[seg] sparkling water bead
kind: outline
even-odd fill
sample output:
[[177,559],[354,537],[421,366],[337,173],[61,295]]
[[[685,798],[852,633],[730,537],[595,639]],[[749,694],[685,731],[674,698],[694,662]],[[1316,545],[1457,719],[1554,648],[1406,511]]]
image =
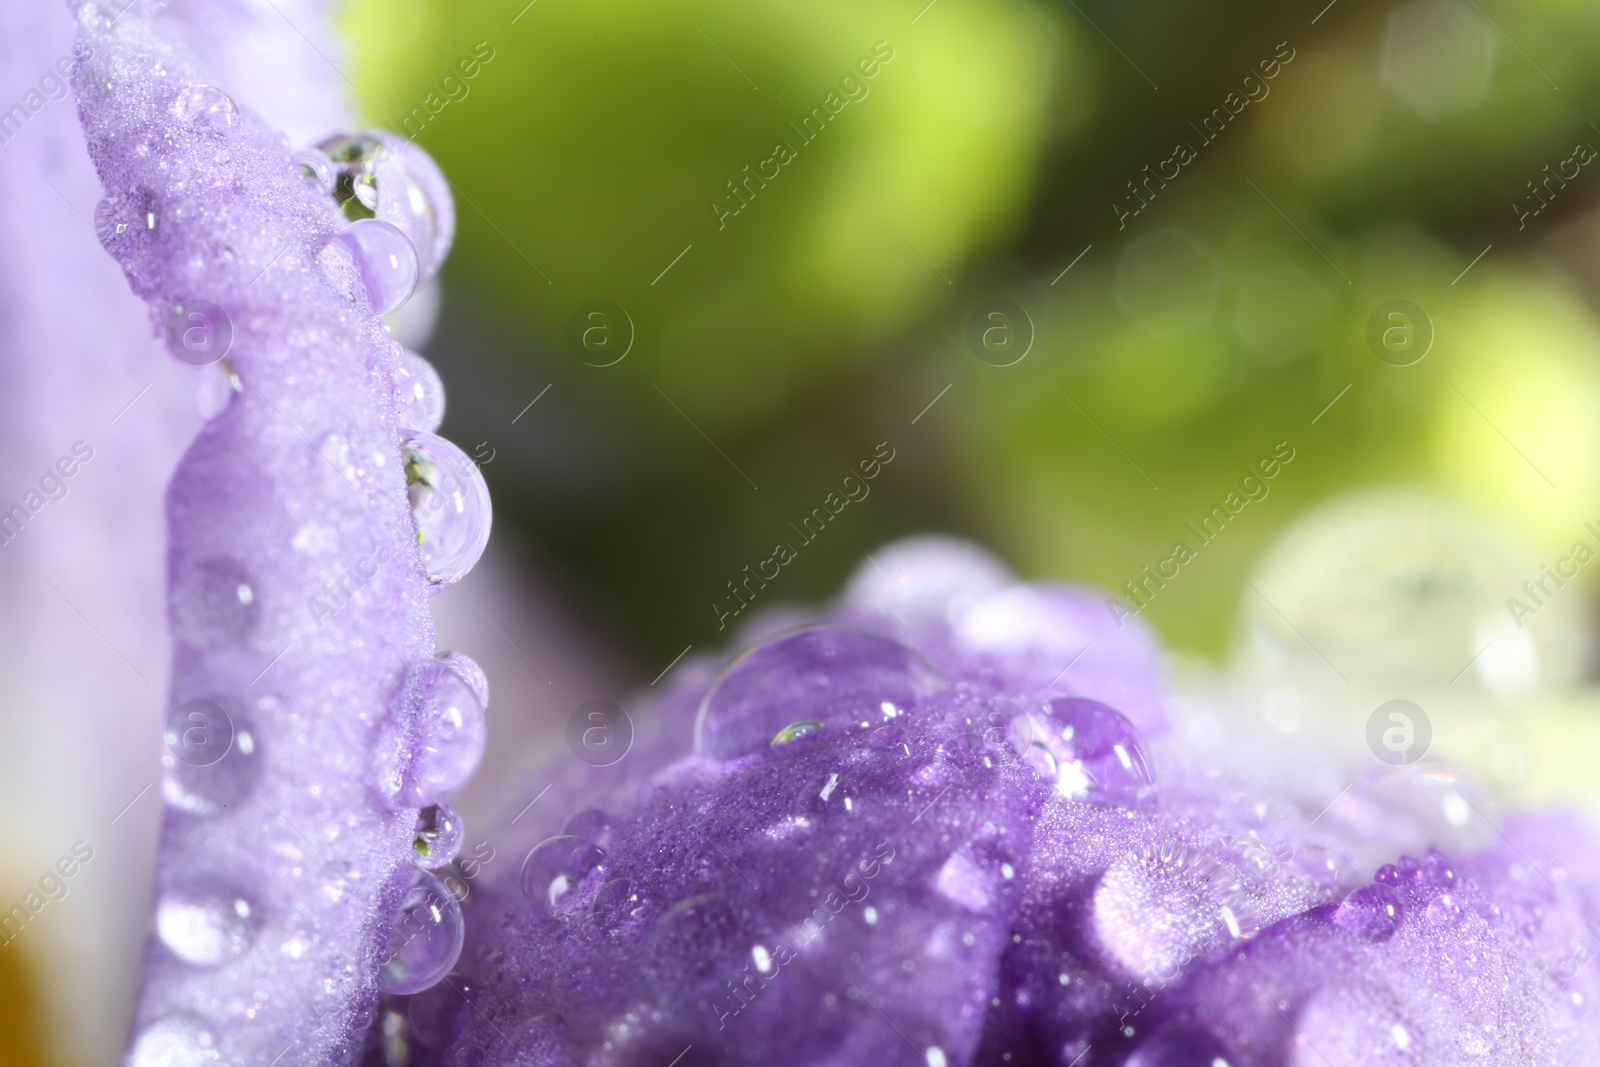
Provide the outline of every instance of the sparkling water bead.
[[334,166],[327,154],[316,148],[308,148],[295,152],[290,161],[297,167],[302,178],[321,192],[329,194],[333,193],[335,181]]
[[572,835],[560,835],[546,840],[535,846],[525,859],[521,873],[521,885],[524,895],[544,913],[552,913],[578,884],[592,874],[603,875],[606,868],[606,856],[603,850],[586,839]]
[[363,219],[349,225],[335,238],[346,246],[355,258],[373,313],[386,314],[402,306],[415,290],[419,276],[415,249],[408,237],[394,225],[375,219]]
[[259,624],[261,606],[257,598],[255,580],[238,560],[226,556],[179,562],[175,569],[170,611],[174,635],[181,641],[198,648],[211,649],[247,643]]
[[1142,980],[1168,982],[1182,974],[1195,959],[1219,942],[1238,939],[1254,932],[1240,873],[1199,849],[1176,843],[1169,843],[1118,859],[1104,873],[1094,891],[1091,925],[1101,952],[1122,971]]
[[421,356],[402,348],[400,356],[400,365],[395,381],[403,407],[402,424],[405,428],[430,432],[436,431],[443,419],[445,408],[445,392],[441,378],[430,362]]
[[461,816],[447,803],[435,803],[419,810],[413,845],[417,865],[426,869],[436,869],[444,866],[456,858],[464,841],[465,826]]
[[193,85],[179,92],[172,105],[173,114],[182,120],[194,125],[203,125],[219,131],[227,130],[237,125],[240,120],[239,109],[230,96],[218,87],[201,83]]
[[156,929],[161,940],[173,953],[186,962],[201,967],[217,966],[242,954],[250,948],[262,926],[263,916],[259,906],[244,892],[213,879],[199,879],[162,891],[156,910]]
[[464,943],[464,923],[459,903],[439,879],[427,871],[415,870],[400,909],[392,922],[385,943],[379,977],[380,989],[389,994],[414,994],[434,986],[449,972],[458,959]]
[[795,724],[850,727],[865,722],[881,723],[884,703],[908,711],[948,684],[919,654],[890,637],[849,626],[823,625],[788,633],[748,651],[728,665],[704,698],[696,723],[695,748],[702,755],[725,760],[765,749],[785,730]]
[[476,465],[457,446],[430,432],[418,431],[407,434],[401,443],[410,506],[417,523],[417,536],[421,558],[429,582],[440,587],[454,583],[466,574],[482,555],[488,540],[493,513],[487,487]]
[[158,228],[160,211],[156,199],[148,190],[135,189],[126,193],[107,196],[100,201],[95,210],[94,223],[100,242],[117,261],[126,266],[132,253],[140,249]]
[[482,705],[487,708],[490,702],[490,690],[486,674],[480,665],[464,654],[451,651],[438,651],[435,657],[462,676],[467,682]]
[[1389,939],[1400,926],[1404,910],[1401,896],[1394,888],[1379,881],[1355,890],[1340,903],[1333,913],[1332,920],[1335,925],[1368,941],[1379,942]]
[[344,215],[352,220],[379,219],[397,227],[415,245],[422,280],[432,276],[446,257],[454,236],[454,206],[447,182],[432,159],[420,147],[394,134],[377,130],[334,136],[317,146],[329,156],[334,168],[333,195]]
[[485,710],[466,677],[446,663],[433,659],[422,665],[418,682],[422,705],[420,721],[421,743],[409,776],[408,799],[420,805],[436,804],[461,788],[480,764],[486,743]]
[[1136,728],[1118,712],[1094,700],[1063,696],[1044,703],[1042,716],[1028,718],[1035,724],[1031,743],[1043,746],[1053,756],[1056,767],[1055,788],[1065,797],[1101,804],[1139,805],[1154,795],[1154,775],[1141,738]]
[[185,1013],[163,1016],[140,1030],[127,1057],[128,1067],[211,1067],[220,1061],[215,1037],[201,1018]]

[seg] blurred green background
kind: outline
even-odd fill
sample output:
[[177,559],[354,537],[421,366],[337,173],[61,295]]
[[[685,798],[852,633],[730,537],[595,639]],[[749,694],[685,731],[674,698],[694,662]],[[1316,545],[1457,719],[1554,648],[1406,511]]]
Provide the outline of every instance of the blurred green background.
[[[621,621],[641,665],[717,642],[728,582],[765,557],[883,441],[896,450],[893,464],[761,593],[760,603],[828,597],[864,552],[897,535],[936,527],[982,539],[1027,576],[1064,576],[1118,589],[1158,562],[1281,441],[1295,457],[1151,603],[1147,615],[1177,646],[1215,654],[1228,642],[1241,579],[1277,533],[1310,505],[1350,486],[1425,482],[1503,520],[1541,554],[1562,550],[1600,509],[1599,185],[1600,5],[1588,0],[1443,0],[1113,4],[1106,0],[764,1],[353,0],[344,11],[362,110],[370,122],[416,135],[455,184],[460,236],[444,276],[442,321],[426,349],[448,384],[446,434],[483,460],[503,538],[525,541],[562,569],[597,616]],[[1369,343],[1369,319],[1391,300],[1412,302],[1424,315],[1390,335],[1399,352]],[[812,141],[798,128],[817,109]]]

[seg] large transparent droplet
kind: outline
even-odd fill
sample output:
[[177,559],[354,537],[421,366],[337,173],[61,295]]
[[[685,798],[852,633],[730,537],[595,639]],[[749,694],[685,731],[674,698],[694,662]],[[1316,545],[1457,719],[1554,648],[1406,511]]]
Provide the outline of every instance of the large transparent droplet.
[[446,179],[426,152],[410,141],[382,130],[337,135],[319,144],[335,166],[333,194],[343,213],[352,220],[378,219],[396,226],[415,245],[423,280],[436,272],[448,253],[455,229],[453,202]]
[[1328,502],[1291,526],[1257,567],[1242,595],[1241,616],[1246,655],[1258,666],[1331,684],[1364,683],[1405,691],[1449,687],[1458,703],[1462,689],[1474,688],[1498,700],[1517,700],[1545,684],[1567,684],[1581,677],[1589,627],[1582,593],[1566,587],[1598,547],[1595,543],[1562,557],[1569,577],[1551,576],[1532,553],[1483,519],[1446,500],[1416,492],[1385,490],[1353,493]]
[[420,805],[435,804],[457,791],[469,780],[481,761],[486,745],[485,710],[467,677],[445,662],[433,658],[421,666],[418,682],[422,703],[420,720],[421,744],[411,769],[409,799]]
[[1094,891],[1091,924],[1102,953],[1121,971],[1144,980],[1171,982],[1209,948],[1253,934],[1257,926],[1248,888],[1239,872],[1204,852],[1182,844],[1171,843],[1119,859],[1106,870]]
[[766,749],[791,724],[810,723],[849,728],[865,722],[880,723],[885,701],[902,710],[912,710],[948,684],[919,654],[890,637],[849,626],[823,625],[796,631],[749,650],[728,665],[704,698],[696,723],[695,748],[701,754],[723,760]]
[[606,854],[589,840],[571,835],[563,835],[548,839],[534,847],[525,859],[521,874],[521,886],[524,894],[542,913],[551,914],[568,898],[578,884],[593,875],[597,880],[604,874],[606,867]]
[[120,264],[127,266],[135,254],[148,247],[150,237],[157,230],[160,212],[155,195],[143,188],[137,188],[126,193],[116,194],[103,198],[96,207],[94,221],[96,232],[103,246]]
[[479,664],[463,653],[443,650],[436,652],[436,657],[445,665],[459,674],[466,680],[481,704],[487,709],[490,702],[490,690],[486,674]]
[[1058,792],[1065,797],[1094,803],[1130,806],[1146,803],[1154,794],[1154,774],[1139,731],[1122,715],[1098,701],[1064,696],[1045,702],[1039,712],[1014,719],[1006,737],[1024,761],[1040,773],[1051,777]]
[[344,244],[354,257],[373,312],[380,315],[390,313],[404,304],[415,290],[418,279],[416,252],[409,238],[393,225],[374,219],[364,219],[352,223],[337,235],[336,239]]
[[213,879],[201,879],[181,884],[162,893],[156,908],[156,926],[159,937],[169,950],[186,962],[201,967],[217,966],[242,954],[252,946],[262,926],[263,916],[259,905],[241,890]]
[[488,489],[476,465],[457,446],[431,433],[419,431],[407,434],[401,444],[409,500],[417,525],[417,537],[423,565],[429,582],[438,586],[453,584],[466,574],[481,556],[487,544],[492,520],[492,511]]
[[437,430],[444,416],[445,404],[445,392],[441,378],[430,362],[421,356],[402,348],[395,383],[404,410],[401,417],[402,425],[406,428],[430,432]]
[[128,1055],[129,1067],[211,1067],[220,1061],[216,1039],[202,1019],[188,1014],[175,1014],[160,1018],[139,1032]]
[[1010,585],[1015,580],[1001,561],[970,542],[939,535],[924,535],[899,540],[872,553],[857,569],[846,586],[846,602],[868,613],[882,613],[920,630],[929,627],[952,627],[977,601]]
[[208,649],[246,644],[259,624],[261,609],[254,579],[241,562],[231,557],[221,556],[195,560],[187,558],[178,564],[171,596],[171,619],[175,637],[191,646]]
[[400,910],[393,920],[387,935],[379,974],[381,990],[395,994],[417,993],[438,983],[450,970],[458,959],[464,943],[464,923],[459,903],[439,879],[427,871],[415,870]]
[[162,757],[164,772],[162,782],[164,800],[174,808],[192,815],[207,817],[220,815],[249,800],[263,771],[260,743],[251,725],[236,709],[224,710],[222,701],[191,701],[176,709],[167,727],[167,750]]
[[1368,941],[1378,942],[1385,941],[1393,935],[1401,923],[1404,909],[1400,894],[1393,887],[1375,882],[1352,891],[1336,908],[1332,917],[1334,924]]
[[221,132],[238,125],[241,114],[236,104],[228,94],[216,86],[200,83],[189,86],[178,93],[172,104],[172,113],[180,119],[193,125],[204,126]]
[[437,803],[423,808],[419,811],[413,842],[414,859],[418,866],[428,869],[436,869],[444,866],[456,858],[464,841],[465,827],[461,816],[449,804]]
[[301,178],[318,191],[330,195],[334,190],[335,176],[333,165],[327,154],[316,148],[309,148],[298,151],[291,156],[291,163],[296,167]]

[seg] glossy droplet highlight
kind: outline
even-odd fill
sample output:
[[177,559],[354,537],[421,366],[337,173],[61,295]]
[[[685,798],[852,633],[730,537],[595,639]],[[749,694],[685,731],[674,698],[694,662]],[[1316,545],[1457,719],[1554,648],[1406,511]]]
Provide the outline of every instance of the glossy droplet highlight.
[[[181,811],[200,817],[217,816],[247,801],[260,778],[263,761],[258,738],[248,722],[235,710],[223,712],[220,704],[208,701],[187,703],[176,710],[167,728],[168,752],[162,756],[164,771],[162,782],[163,796],[168,804]],[[223,718],[213,717],[221,711]],[[211,708],[198,707],[210,703]]]
[[298,151],[291,156],[291,162],[297,168],[301,178],[319,191],[329,195],[333,192],[335,179],[333,164],[327,154],[316,148],[309,148]]
[[414,861],[426,870],[440,868],[454,860],[459,853],[464,840],[465,828],[461,816],[448,804],[436,803],[419,810],[413,843]]
[[[1137,805],[1150,799],[1154,793],[1154,776],[1145,747],[1137,729],[1121,714],[1101,703],[1083,698],[1063,697],[1045,702],[1042,718],[1029,717],[1026,741],[1018,753],[1041,773],[1049,773],[1050,762],[1032,747],[1037,744],[1055,761],[1054,784],[1061,796],[1100,804]],[[1011,735],[1015,746],[1017,733],[1014,729]]]
[[211,1067],[220,1061],[215,1037],[202,1020],[187,1013],[162,1017],[140,1031],[128,1055],[129,1067]]
[[441,172],[428,154],[415,144],[393,134],[381,131],[365,131],[332,137],[317,146],[330,158],[334,173],[332,194],[342,213],[351,220],[378,219],[394,226],[411,241],[417,252],[422,280],[436,272],[448,253],[455,227],[453,200]]
[[391,224],[375,219],[365,219],[352,223],[336,237],[353,254],[374,314],[386,314],[400,308],[415,290],[419,276],[415,249],[405,234]]
[[430,362],[421,356],[401,348],[399,369],[396,374],[395,383],[403,407],[402,424],[405,428],[430,432],[437,430],[443,419],[445,408],[445,392],[441,378]]
[[1400,894],[1393,888],[1380,882],[1375,882],[1354,891],[1339,904],[1332,917],[1334,924],[1368,941],[1381,942],[1393,936],[1401,922],[1404,908]]
[[485,710],[467,678],[449,664],[435,659],[423,665],[418,682],[422,703],[420,722],[421,744],[411,769],[407,800],[420,805],[436,804],[458,790],[467,782],[481,761],[486,744]]
[[171,620],[175,637],[197,648],[212,649],[247,643],[259,624],[261,609],[254,580],[242,563],[230,557],[221,556],[181,562],[178,566],[171,598]]
[[486,673],[478,663],[465,654],[443,650],[435,653],[437,659],[447,667],[459,674],[467,683],[481,704],[487,709],[490,702],[490,689]]
[[241,119],[239,109],[231,97],[221,89],[207,84],[195,84],[181,91],[174,100],[172,107],[173,114],[183,121],[221,131],[229,129],[237,125]]
[[788,724],[772,738],[771,745],[775,747],[786,745],[808,735],[818,733],[825,728],[823,723],[809,720]]
[[476,465],[456,446],[435,434],[419,431],[408,434],[401,443],[409,503],[417,524],[417,540],[425,572],[431,584],[448,586],[463,577],[480,558],[488,540],[493,515],[487,487]]
[[524,894],[534,905],[545,913],[552,913],[563,901],[567,900],[575,887],[593,873],[604,874],[606,862],[605,853],[590,841],[573,835],[564,835],[548,839],[533,848],[525,859],[521,874],[521,886]]
[[113,257],[125,266],[131,254],[143,246],[146,240],[158,227],[159,210],[154,195],[143,189],[135,189],[123,194],[115,194],[102,199],[96,207],[94,218],[95,229],[102,244]]
[[879,721],[883,702],[911,711],[948,684],[919,654],[892,638],[853,627],[826,625],[795,631],[746,652],[727,666],[703,700],[696,724],[695,748],[701,755],[725,759],[767,749],[777,736],[793,724],[808,723],[849,728],[863,721]]
[[264,922],[260,906],[242,891],[213,880],[201,880],[176,887],[163,892],[156,908],[156,929],[164,945],[186,963],[202,967],[216,966],[242,955],[254,942]]
[[580,837],[601,845],[605,845],[611,833],[612,821],[608,814],[598,809],[585,809],[576,813],[568,819],[563,829],[564,834]]
[[379,973],[380,988],[386,993],[401,994],[418,993],[435,985],[448,973],[459,957],[464,941],[464,923],[459,903],[438,878],[429,872],[416,870],[399,911],[392,923],[385,942],[384,960]]

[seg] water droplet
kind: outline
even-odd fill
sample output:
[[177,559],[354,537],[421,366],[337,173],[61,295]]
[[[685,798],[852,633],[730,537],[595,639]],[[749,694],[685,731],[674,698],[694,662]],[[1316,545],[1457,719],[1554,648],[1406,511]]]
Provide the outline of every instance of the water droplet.
[[193,85],[179,92],[172,104],[172,113],[181,120],[194,125],[203,125],[220,132],[238,125],[241,114],[236,104],[226,92],[214,86],[202,83]]
[[319,191],[325,194],[331,194],[334,189],[335,176],[333,163],[327,154],[316,148],[307,148],[296,152],[291,157],[291,162],[297,167],[302,179]]
[[837,772],[828,772],[815,777],[802,788],[797,796],[799,809],[808,815],[840,814],[852,814],[859,808],[856,792],[848,780]]
[[565,835],[577,836],[603,846],[610,837],[612,821],[608,814],[598,809],[585,809],[576,813],[567,820],[563,831]]
[[657,970],[662,981],[676,982],[702,980],[724,971],[730,975],[739,972],[748,947],[754,939],[748,930],[745,915],[727,899],[717,894],[703,894],[678,901],[658,918],[646,937],[646,964]]
[[177,568],[170,609],[173,629],[178,639],[194,647],[210,649],[246,643],[260,623],[261,607],[254,580],[241,562],[229,557],[213,557],[194,561],[186,558]]
[[789,724],[782,729],[772,738],[771,745],[775,747],[790,743],[808,735],[820,732],[825,728],[823,723],[808,720]]
[[1445,928],[1452,927],[1460,923],[1467,913],[1467,909],[1459,898],[1451,894],[1441,894],[1430,901],[1425,911],[1425,915],[1429,922],[1438,927]]
[[141,187],[127,193],[104,197],[96,207],[94,222],[97,234],[103,246],[120,263],[126,263],[131,254],[143,246],[143,240],[156,230],[160,213],[155,195]]
[[239,805],[250,796],[261,774],[262,760],[258,738],[236,709],[226,711],[217,701],[191,701],[177,708],[167,726],[167,752],[162,758],[164,772],[162,784],[164,799],[175,808],[196,816],[214,816]]
[[400,362],[395,381],[403,406],[401,421],[404,428],[429,432],[436,431],[443,419],[445,408],[445,392],[441,378],[430,362],[421,356],[402,348],[400,355]]
[[377,218],[395,226],[410,239],[417,252],[421,275],[424,279],[434,274],[447,256],[454,232],[454,209],[449,187],[435,163],[419,146],[388,132],[368,131],[331,137],[318,147],[327,153],[334,166],[333,194],[343,213],[352,220]]
[[597,890],[591,910],[598,921],[606,925],[619,923],[638,916],[642,907],[642,898],[635,890],[630,879],[618,878],[607,881]]
[[487,487],[476,465],[455,445],[431,433],[419,431],[407,434],[401,444],[410,504],[417,523],[419,551],[429,582],[441,586],[452,584],[465,575],[481,556],[487,544],[493,514]]
[[438,869],[456,858],[463,843],[465,828],[461,817],[449,804],[435,803],[419,810],[413,844],[415,863],[427,869]]
[[243,384],[231,362],[226,357],[212,366],[202,369],[196,382],[195,397],[196,410],[202,419],[208,420],[218,417],[228,408],[234,397],[243,391]]
[[[1153,797],[1154,775],[1139,732],[1126,718],[1102,703],[1082,698],[1064,697],[1046,701],[1040,721],[1029,720],[1025,746],[1018,753],[1031,765],[1048,769],[1051,763],[1033,750],[1036,745],[1045,749],[1055,762],[1054,784],[1060,795],[1099,804],[1138,805]],[[1018,732],[1014,729],[1009,734],[1015,745]]]
[[1010,585],[1014,578],[1000,561],[972,543],[946,536],[926,535],[899,540],[874,552],[857,569],[847,585],[847,602],[874,615],[880,612],[911,625],[915,630],[951,628],[977,601]]
[[521,884],[524,895],[547,914],[552,913],[571,893],[575,887],[592,873],[603,874],[606,868],[606,854],[587,839],[571,835],[563,835],[548,839],[533,848],[525,859],[521,874]]
[[350,250],[357,264],[373,313],[386,314],[399,308],[414,293],[418,279],[417,257],[409,238],[393,225],[376,219],[364,219],[352,223],[335,237]]
[[1184,1023],[1174,1023],[1163,1027],[1139,1044],[1123,1067],[1231,1067],[1241,1061],[1231,1059],[1218,1039],[1209,1031],[1195,1025]]
[[927,1067],[948,1067],[948,1061],[946,1056],[942,1049],[938,1046],[930,1046],[925,1051],[924,1059]]
[[471,688],[474,694],[486,709],[490,703],[490,689],[486,674],[479,664],[463,653],[442,650],[435,653],[436,658],[463,677]]
[[1092,926],[1103,951],[1121,968],[1139,978],[1166,982],[1175,979],[1195,958],[1223,939],[1234,940],[1254,932],[1257,926],[1250,898],[1239,873],[1201,850],[1169,842],[1157,848],[1119,859],[1106,870],[1094,892]]
[[708,692],[699,711],[695,734],[695,751],[711,758],[726,759],[764,750],[778,733],[791,724],[805,722],[847,727],[874,716],[882,701],[891,701],[897,708],[912,709],[948,684],[920,655],[889,637],[848,626],[824,625],[793,632],[746,652],[729,664]]
[[262,910],[248,895],[234,888],[212,880],[198,880],[163,892],[156,909],[156,929],[163,943],[181,959],[190,964],[205,967],[217,966],[242,954],[252,945],[263,924]]
[[1015,867],[1009,854],[994,844],[972,843],[951,854],[934,879],[935,888],[947,899],[972,912],[986,913],[1014,898],[1018,889],[1015,879]]
[[1339,904],[1332,917],[1334,924],[1370,941],[1379,942],[1389,939],[1400,926],[1404,909],[1400,894],[1390,886],[1379,882],[1362,887],[1354,891]]
[[464,943],[464,923],[459,903],[438,878],[427,871],[415,870],[408,890],[387,935],[384,951],[385,959],[379,973],[380,987],[384,992],[398,994],[418,993],[438,983],[456,963]]
[[434,659],[423,664],[418,682],[422,704],[420,720],[421,746],[411,768],[407,800],[422,805],[434,804],[454,793],[466,783],[480,763],[486,746],[487,729],[483,705],[479,702],[467,677],[445,662]]
[[200,1018],[186,1014],[174,1014],[158,1019],[140,1032],[129,1055],[129,1067],[210,1067],[220,1062],[215,1037]]

